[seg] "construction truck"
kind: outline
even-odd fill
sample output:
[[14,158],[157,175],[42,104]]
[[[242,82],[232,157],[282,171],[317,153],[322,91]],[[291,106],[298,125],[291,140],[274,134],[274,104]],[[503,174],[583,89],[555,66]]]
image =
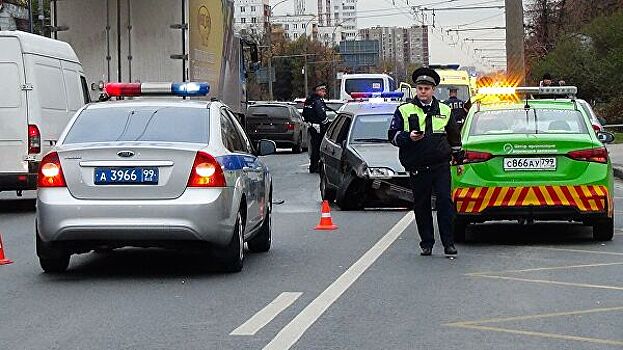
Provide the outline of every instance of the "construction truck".
[[97,100],[105,83],[110,82],[169,82],[202,81],[210,83],[210,92],[206,99],[218,99],[226,104],[241,116],[245,115],[247,105],[246,84],[246,71],[250,63],[257,60],[257,45],[235,34],[233,24],[234,0],[65,0],[51,2],[52,30],[55,37],[70,44],[82,62],[92,98]]

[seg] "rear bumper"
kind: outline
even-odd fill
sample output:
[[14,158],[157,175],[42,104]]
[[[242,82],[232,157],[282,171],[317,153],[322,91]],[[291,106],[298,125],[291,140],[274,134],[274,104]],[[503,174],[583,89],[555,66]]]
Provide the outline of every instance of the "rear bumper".
[[0,191],[30,190],[35,190],[37,186],[37,173],[22,173],[20,174],[0,174]]
[[599,185],[584,185],[580,186],[541,186],[519,187],[481,187],[455,188],[452,194],[458,217],[471,217],[479,221],[527,218],[546,220],[588,220],[609,217],[611,200],[607,187]]
[[295,144],[296,140],[295,134],[293,132],[283,133],[270,133],[254,132],[250,132],[249,136],[252,142],[256,142],[262,139],[272,140],[277,143]]
[[121,242],[130,241],[134,242],[165,241],[198,241],[223,246],[229,243],[232,237],[239,204],[234,201],[234,188],[212,189],[187,189],[179,198],[167,200],[82,200],[72,197],[67,188],[48,188],[39,190],[37,201],[37,231],[44,242],[74,241]]

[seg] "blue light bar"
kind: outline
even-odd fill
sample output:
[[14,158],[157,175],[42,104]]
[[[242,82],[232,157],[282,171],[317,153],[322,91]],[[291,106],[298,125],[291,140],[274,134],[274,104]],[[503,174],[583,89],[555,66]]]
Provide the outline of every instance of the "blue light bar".
[[210,87],[208,83],[202,82],[188,82],[184,83],[175,83],[171,84],[171,92],[175,95],[184,97],[195,96],[205,96],[210,92]]
[[404,92],[398,91],[394,91],[392,92],[385,92],[381,93],[381,97],[384,98],[403,98],[404,96]]
[[365,99],[376,98],[395,99],[399,99],[404,97],[404,93],[400,91],[395,91],[391,92],[351,92],[350,96],[354,99]]

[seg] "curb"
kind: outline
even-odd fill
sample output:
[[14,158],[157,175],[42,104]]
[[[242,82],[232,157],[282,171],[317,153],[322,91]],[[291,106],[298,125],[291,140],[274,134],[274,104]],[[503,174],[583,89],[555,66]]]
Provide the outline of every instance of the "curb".
[[623,166],[613,166],[613,172],[615,177],[623,180]]

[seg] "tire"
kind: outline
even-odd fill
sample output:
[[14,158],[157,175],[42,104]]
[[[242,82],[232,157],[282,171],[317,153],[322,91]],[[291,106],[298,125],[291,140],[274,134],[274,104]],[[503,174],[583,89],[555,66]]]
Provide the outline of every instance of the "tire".
[[242,214],[238,212],[236,221],[232,238],[230,242],[224,250],[221,263],[222,267],[225,272],[239,272],[243,270],[244,256],[244,230]]
[[302,145],[302,134],[299,138],[298,142],[292,147],[292,151],[294,154],[298,154],[302,153],[303,146]]
[[613,239],[614,235],[614,223],[613,219],[606,219],[608,220],[601,221],[593,225],[593,239],[596,241],[609,241]]
[[258,234],[246,243],[250,251],[256,253],[262,253],[270,251],[272,240],[272,190],[268,200],[268,206],[266,216]]
[[61,273],[66,271],[69,265],[70,259],[70,254],[61,249],[53,247],[50,243],[43,242],[40,238],[38,232],[36,235],[36,250],[42,270],[46,273]]
[[455,218],[453,224],[453,231],[454,241],[457,243],[462,243],[466,241],[466,232],[468,224],[467,222],[461,219]]
[[321,165],[320,176],[320,190],[321,196],[323,200],[327,200],[329,202],[334,202],[336,198],[336,191],[333,189],[329,188],[325,172],[322,167]]

